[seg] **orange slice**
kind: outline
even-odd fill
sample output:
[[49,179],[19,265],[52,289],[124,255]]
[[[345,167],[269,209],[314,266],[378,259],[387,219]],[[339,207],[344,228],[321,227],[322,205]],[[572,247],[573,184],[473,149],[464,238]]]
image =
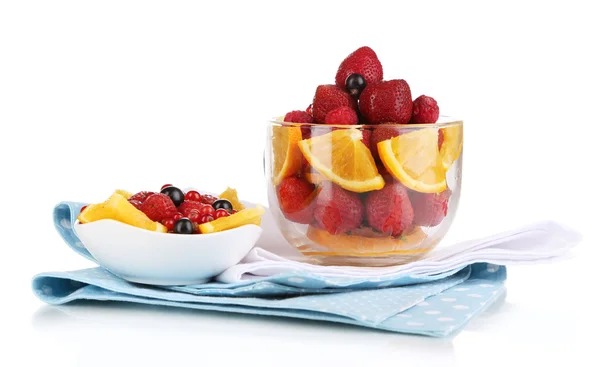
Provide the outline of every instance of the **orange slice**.
[[333,254],[351,256],[379,256],[393,254],[421,254],[430,251],[434,244],[427,247],[421,247],[427,236],[420,227],[415,227],[400,238],[396,238],[388,236],[378,236],[370,237],[357,233],[333,235],[326,231],[309,225],[307,233],[307,237],[312,241],[330,250],[326,252],[310,252],[310,254],[315,255]]
[[301,140],[298,145],[304,156],[313,168],[328,179],[347,190],[359,193],[382,189],[385,183],[377,168],[369,149],[361,140],[363,136],[361,131],[357,129],[339,129],[324,135],[305,140]]
[[427,128],[414,131],[383,141],[377,144],[378,152],[383,163],[389,173],[409,188],[419,192],[428,193],[438,193],[446,190],[446,182],[445,178],[446,170],[443,165],[441,156],[438,150],[438,130],[433,128]]
[[440,153],[443,167],[448,170],[453,163],[457,160],[460,155],[462,150],[463,140],[463,128],[462,124],[460,124],[440,129],[444,137],[444,140],[440,149]]
[[272,139],[273,159],[273,184],[277,185],[285,178],[297,173],[302,164],[302,155],[298,147],[298,143],[302,138],[301,129],[296,126],[274,126]]
[[204,234],[218,232],[239,227],[248,224],[260,225],[261,221],[261,218],[265,211],[266,210],[260,206],[244,209],[227,217],[222,217],[210,222],[199,225],[200,232]]
[[239,211],[243,210],[244,208],[243,204],[239,201],[237,193],[237,190],[232,188],[228,187],[224,192],[219,195],[219,198],[228,200],[232,205],[234,210]]
[[78,218],[81,223],[87,223],[103,219],[112,219],[140,228],[153,231],[162,232],[167,232],[167,228],[160,223],[152,221],[142,212],[129,203],[125,197],[116,191],[108,200],[102,203],[89,205],[86,209],[79,214]]

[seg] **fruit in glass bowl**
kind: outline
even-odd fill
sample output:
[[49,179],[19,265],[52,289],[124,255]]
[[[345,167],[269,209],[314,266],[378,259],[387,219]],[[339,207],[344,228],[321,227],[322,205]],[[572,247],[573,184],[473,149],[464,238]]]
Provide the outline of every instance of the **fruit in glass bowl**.
[[408,82],[400,79],[383,80],[382,68],[375,53],[369,47],[362,47],[348,56],[339,67],[335,85],[320,85],[316,90],[312,105],[304,111],[293,111],[282,117],[269,122],[267,144],[265,151],[265,169],[268,181],[268,196],[270,208],[284,237],[312,262],[335,265],[384,266],[414,261],[434,248],[448,231],[457,209],[461,186],[463,131],[462,121],[439,115],[436,99],[423,95],[413,100]]

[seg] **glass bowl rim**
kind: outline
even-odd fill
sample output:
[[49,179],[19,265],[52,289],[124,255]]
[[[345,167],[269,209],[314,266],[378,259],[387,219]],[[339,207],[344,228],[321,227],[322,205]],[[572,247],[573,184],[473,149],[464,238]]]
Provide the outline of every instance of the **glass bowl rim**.
[[440,115],[436,123],[426,124],[397,124],[393,123],[389,124],[371,124],[343,125],[330,125],[315,123],[307,123],[285,122],[283,120],[283,116],[276,118],[272,118],[268,121],[270,125],[289,126],[320,127],[334,127],[346,129],[360,128],[364,129],[366,127],[392,127],[397,128],[399,127],[411,129],[436,128],[443,128],[451,126],[462,125],[464,124],[463,120],[457,119],[444,115]]

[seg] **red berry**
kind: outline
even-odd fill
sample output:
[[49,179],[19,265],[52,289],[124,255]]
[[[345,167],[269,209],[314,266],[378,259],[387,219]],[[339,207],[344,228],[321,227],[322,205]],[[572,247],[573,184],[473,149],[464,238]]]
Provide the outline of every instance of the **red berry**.
[[313,123],[314,121],[313,117],[308,113],[304,111],[296,110],[297,111],[292,111],[287,113],[284,118],[284,122],[306,123]]
[[214,216],[215,212],[214,208],[210,205],[206,204],[205,206],[201,208],[199,212],[201,216]]
[[200,202],[202,198],[200,193],[194,190],[191,190],[186,193],[184,198],[185,200],[196,201]]
[[207,215],[201,217],[199,222],[197,223],[200,224],[201,224],[209,222],[214,220],[215,219],[211,216]]
[[410,88],[405,80],[391,80],[375,84],[371,84],[366,87],[362,93],[359,104],[361,114],[372,124],[405,124],[410,121],[412,114],[412,100]]
[[84,206],[80,209],[80,213],[84,211],[87,207],[87,205]]
[[425,124],[434,123],[438,120],[439,114],[439,108],[435,99],[424,95],[421,95],[413,101],[412,117],[409,123],[416,124]]
[[377,161],[379,160],[379,155],[377,145],[379,142],[391,139],[398,136],[402,134],[402,130],[400,127],[384,126],[379,127],[373,127],[370,142],[370,147],[373,158]]
[[328,112],[325,119],[325,124],[330,125],[354,125],[358,123],[358,117],[354,109],[347,106],[342,106]]
[[142,191],[133,195],[128,199],[130,202],[133,201],[138,201],[142,203],[151,195],[155,193],[154,192],[146,191]]
[[364,207],[358,194],[346,190],[334,184],[323,185],[323,187],[316,198],[316,207],[314,211],[314,216],[317,226],[326,230],[331,234],[339,234],[344,233],[359,227],[363,221],[364,215]]
[[194,223],[199,223],[201,217],[200,212],[194,209],[195,210],[191,210],[190,214],[188,215],[188,219],[189,219]]
[[140,210],[143,203],[141,201],[137,200],[128,200],[130,204],[132,204],[136,209]]
[[184,217],[184,215],[183,214],[178,212],[179,213],[177,213],[173,216],[173,220],[176,221]]
[[314,120],[318,123],[324,123],[326,118],[327,113],[339,107],[346,106],[356,110],[357,106],[356,101],[349,93],[335,85],[321,85],[317,87],[313,101],[312,107]]
[[338,87],[345,89],[346,87],[346,79],[352,74],[358,74],[363,77],[367,85],[378,83],[383,79],[383,71],[382,66],[375,52],[370,47],[364,46],[354,51],[343,60],[338,69],[335,80]]
[[215,211],[214,218],[217,219],[222,217],[226,217],[230,215],[228,211],[224,209],[218,209]]
[[166,219],[162,221],[162,224],[166,227],[168,231],[172,231],[176,220],[172,219]]
[[284,217],[293,222],[304,224],[310,224],[313,220],[315,197],[315,186],[300,178],[292,176],[284,179],[277,187],[277,195],[280,207]]
[[306,109],[306,111],[304,111],[312,116],[312,104],[310,104]]
[[170,184],[166,184],[162,186],[161,185],[161,190],[159,191],[161,191],[166,188],[174,185]]
[[170,197],[164,194],[158,193],[149,196],[142,204],[140,210],[146,214],[151,220],[156,221],[160,221],[164,219],[171,219],[178,211]]
[[440,193],[423,193],[412,191],[409,192],[410,200],[414,209],[414,224],[417,225],[431,227],[440,224],[447,214],[449,199],[451,195],[451,191],[448,189]]
[[200,202],[196,201],[184,200],[184,202],[178,207],[178,211],[182,213],[186,218],[189,214],[191,210],[195,209],[199,211],[206,205]]
[[414,214],[412,206],[406,189],[402,184],[390,180],[383,189],[370,192],[365,200],[366,216],[369,225],[374,229],[392,236],[397,236],[401,235],[403,231],[411,226],[413,222]]
[[231,211],[231,215],[238,213],[236,212],[238,211],[234,209]]
[[214,196],[207,194],[203,194],[205,195],[201,195],[201,203],[212,205],[218,198]]

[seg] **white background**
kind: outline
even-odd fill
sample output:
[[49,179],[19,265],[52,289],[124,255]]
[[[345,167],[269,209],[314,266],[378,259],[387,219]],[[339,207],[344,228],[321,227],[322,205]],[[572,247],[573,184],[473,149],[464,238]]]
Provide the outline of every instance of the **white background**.
[[[593,1],[443,2],[323,1],[271,2],[125,1],[0,1],[0,131],[2,254],[1,330],[4,337],[0,365],[10,366],[36,362],[46,365],[145,365],[204,364],[212,361],[270,365],[488,365],[536,363],[594,365],[593,332],[600,314],[592,299],[598,288],[598,245],[595,230],[600,208],[598,184],[599,97],[598,14]],[[228,185],[236,187],[245,199],[263,201],[266,197],[261,171],[266,119],[294,109],[306,109],[318,84],[332,83],[340,60],[361,45],[370,45],[380,57],[386,79],[406,78],[415,96],[427,94],[437,99],[443,113],[466,120],[462,200],[449,239],[464,239],[485,235],[539,219],[557,219],[578,229],[586,235],[576,260],[532,268],[509,268],[508,298],[453,339],[428,339],[327,324],[114,304],[54,308],[43,305],[30,291],[30,279],[35,273],[93,266],[62,244],[51,223],[51,207],[60,200],[101,201],[116,188],[157,190],[164,182],[219,191]]]

